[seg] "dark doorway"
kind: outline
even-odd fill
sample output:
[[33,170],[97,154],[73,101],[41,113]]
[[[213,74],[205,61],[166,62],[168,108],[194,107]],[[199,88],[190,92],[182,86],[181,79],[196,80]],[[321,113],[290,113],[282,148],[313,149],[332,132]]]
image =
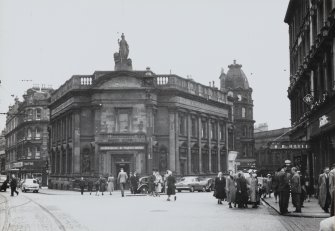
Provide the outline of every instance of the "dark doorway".
[[[119,173],[121,169],[121,167],[124,171],[125,172],[127,173],[128,177],[129,180],[130,168],[130,163],[116,163],[116,173],[115,177],[116,183],[116,189],[119,189],[119,185],[117,183],[117,178]],[[127,181],[126,188],[127,190],[129,187],[129,185]]]

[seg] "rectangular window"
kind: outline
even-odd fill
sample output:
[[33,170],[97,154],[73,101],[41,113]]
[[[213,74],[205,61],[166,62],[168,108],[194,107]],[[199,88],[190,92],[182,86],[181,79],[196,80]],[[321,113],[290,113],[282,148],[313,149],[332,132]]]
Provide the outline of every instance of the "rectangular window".
[[117,119],[118,131],[121,132],[129,132],[130,130],[130,119],[131,109],[117,109]]
[[202,121],[201,123],[202,127],[201,128],[202,134],[202,138],[207,138],[207,125],[206,121]]
[[245,118],[246,116],[246,110],[243,106],[242,108],[242,118]]
[[179,131],[180,135],[184,135],[182,136],[186,135],[186,129],[185,116],[180,115],[179,118]]
[[31,129],[28,129],[27,132],[27,139],[30,140],[31,140],[32,136],[32,134]]
[[197,129],[197,122],[196,118],[192,118],[191,121],[192,137],[197,137],[198,132]]
[[35,148],[35,159],[40,159],[40,147],[38,146],[36,147]]

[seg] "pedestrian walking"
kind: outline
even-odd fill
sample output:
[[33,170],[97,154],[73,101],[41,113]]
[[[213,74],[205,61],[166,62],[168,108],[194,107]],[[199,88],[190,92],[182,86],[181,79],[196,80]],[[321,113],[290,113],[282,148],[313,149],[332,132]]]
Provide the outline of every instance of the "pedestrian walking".
[[154,195],[155,185],[155,171],[154,169],[152,175],[149,176],[148,181],[148,191],[149,195],[155,196]]
[[302,193],[301,184],[300,175],[298,174],[297,169],[296,167],[292,167],[291,170],[293,177],[292,175],[291,182],[291,189],[292,199],[292,203],[296,209],[295,208],[295,212],[300,213],[301,213],[301,191]]
[[222,172],[219,172],[217,177],[215,179],[215,183],[214,194],[217,200],[218,200],[218,204],[222,204],[222,202],[226,197],[226,178],[224,177],[223,176]]
[[267,174],[267,177],[263,179],[263,186],[265,191],[264,192],[263,198],[266,198],[268,195],[270,199],[271,197],[272,183],[272,179],[271,174]]
[[329,206],[331,203],[331,197],[329,189],[329,167],[325,167],[324,169],[324,173],[321,174],[320,173],[318,182],[319,186],[319,204],[324,211],[324,212],[329,213]]
[[155,178],[155,194],[156,196],[160,196],[160,194],[162,190],[162,185],[163,181],[162,176],[158,173],[160,172],[156,171]]
[[85,186],[85,181],[83,177],[82,176],[79,182],[79,186],[81,191],[81,195],[83,195]]
[[137,176],[137,174],[135,171],[133,175],[130,171],[130,176],[129,180],[130,182],[130,186],[131,194],[136,194],[137,192],[138,184],[138,180],[139,180]]
[[106,189],[106,181],[104,177],[100,176],[99,183],[99,188],[102,194],[102,196],[103,196]]
[[237,176],[236,183],[236,203],[238,204],[238,208],[247,208],[248,197],[247,186],[247,182],[245,178],[243,173],[241,172],[239,172]]
[[113,175],[110,175],[108,178],[107,182],[108,186],[107,189],[109,193],[110,191],[110,195],[112,195],[112,193],[114,190],[114,182],[115,180]]
[[289,197],[290,193],[289,178],[290,177],[288,173],[286,171],[287,167],[285,164],[281,169],[277,176],[278,176],[278,184],[279,202],[280,214],[283,215],[287,213],[289,213],[288,210]]
[[118,176],[118,182],[120,186],[121,192],[122,197],[124,197],[124,191],[125,185],[128,179],[128,176],[126,172],[124,172],[123,168],[121,168],[119,173]]
[[88,179],[88,191],[90,192],[90,196],[93,190],[93,180],[92,179]]
[[100,188],[100,181],[99,180],[101,179],[99,179],[95,182],[96,196],[99,196]]
[[330,215],[331,217],[335,215],[335,164],[333,164],[332,167],[332,169],[329,174],[330,189],[329,192],[330,190],[331,200],[331,208]]
[[278,175],[281,170],[281,168],[278,168],[276,172],[274,174],[272,178],[272,190],[274,194],[275,202],[276,203],[278,203],[278,199],[279,195],[278,188],[279,184]]
[[14,196],[14,191],[18,196],[19,192],[15,189],[17,189],[17,180],[14,174],[12,174],[12,178],[10,183],[11,191],[11,196]]
[[258,181],[256,173],[253,173],[252,171],[250,172],[249,173],[250,177],[248,178],[248,182],[250,202],[253,204],[252,208],[257,208],[258,196]]
[[305,200],[307,197],[307,190],[305,184],[305,178],[306,180],[305,174],[302,174],[301,171],[297,171],[297,173],[298,173],[300,177],[301,191],[300,202],[301,206],[299,207],[303,208],[305,206],[303,205]]
[[176,180],[174,176],[172,175],[172,171],[168,170],[167,171],[167,180],[166,178],[167,184],[167,194],[168,196],[167,201],[170,201],[170,196],[173,195],[174,195],[174,201],[176,201],[176,199],[177,199],[175,190],[176,190],[175,186]]
[[234,177],[233,171],[230,170],[229,173],[229,175],[226,180],[226,185],[227,197],[227,201],[230,209],[233,206],[230,204],[234,203],[234,207],[236,207],[236,201],[235,203],[236,193],[236,183]]

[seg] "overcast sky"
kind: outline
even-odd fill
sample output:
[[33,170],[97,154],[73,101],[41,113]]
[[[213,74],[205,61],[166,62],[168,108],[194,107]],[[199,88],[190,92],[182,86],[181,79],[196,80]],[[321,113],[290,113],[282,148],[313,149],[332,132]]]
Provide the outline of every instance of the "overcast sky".
[[[166,1],[154,0],[57,0],[53,1],[43,0],[0,0],[0,112],[7,112],[8,106],[14,103],[14,99],[11,95],[18,96],[21,100],[23,92],[34,84],[52,85],[56,89],[74,74],[91,74],[96,70],[113,70],[114,64],[113,53],[118,51],[117,40],[123,31],[130,48],[130,56],[135,70],[144,70],[148,65],[156,74],[167,74],[171,72],[184,77],[190,74],[195,81],[208,85],[208,81],[215,81],[219,87],[219,78],[222,66],[227,73],[228,66],[236,59],[249,79],[249,84],[253,88],[254,110],[254,118],[257,123],[268,122],[270,130],[290,126],[290,108],[287,92],[289,81],[289,63],[288,26],[283,22],[289,0],[170,0]],[[0,129],[5,128],[5,116],[0,114]]]

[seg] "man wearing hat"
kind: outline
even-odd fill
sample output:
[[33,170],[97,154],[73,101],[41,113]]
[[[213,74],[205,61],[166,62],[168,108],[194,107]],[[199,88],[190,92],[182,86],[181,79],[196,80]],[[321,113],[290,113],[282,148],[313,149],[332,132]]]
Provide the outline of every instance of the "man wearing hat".
[[290,174],[286,173],[287,167],[285,164],[284,166],[282,166],[281,170],[278,174],[278,184],[279,202],[280,214],[283,215],[287,213],[289,213],[288,210],[289,197],[290,193],[289,179],[289,175]]

